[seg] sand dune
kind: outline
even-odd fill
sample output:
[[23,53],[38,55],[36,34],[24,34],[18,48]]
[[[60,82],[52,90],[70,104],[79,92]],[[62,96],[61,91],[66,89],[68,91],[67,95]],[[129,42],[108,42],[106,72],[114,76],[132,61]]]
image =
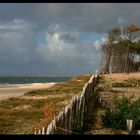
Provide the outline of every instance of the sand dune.
[[29,91],[39,89],[43,89],[48,88],[54,85],[56,83],[44,83],[42,84],[37,84],[27,85],[13,86],[9,86],[0,88],[0,100],[3,100],[10,97],[15,97],[23,95],[25,95],[23,94]]

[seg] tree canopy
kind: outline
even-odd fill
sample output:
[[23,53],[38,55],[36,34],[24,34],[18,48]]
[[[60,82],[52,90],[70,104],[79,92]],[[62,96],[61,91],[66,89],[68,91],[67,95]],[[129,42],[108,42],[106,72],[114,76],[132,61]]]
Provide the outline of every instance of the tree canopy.
[[[126,73],[140,71],[140,27],[136,25],[133,24],[122,27],[115,27],[108,31],[107,32],[106,37],[107,41],[101,45],[102,49],[102,53],[101,68],[101,73],[110,73],[128,72]],[[139,57],[139,60],[137,61],[134,60]]]

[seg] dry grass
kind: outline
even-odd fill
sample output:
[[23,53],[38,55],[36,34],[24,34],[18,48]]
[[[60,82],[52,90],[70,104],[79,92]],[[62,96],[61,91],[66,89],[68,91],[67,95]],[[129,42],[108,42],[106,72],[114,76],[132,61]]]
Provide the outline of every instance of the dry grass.
[[119,73],[115,74],[106,74],[102,76],[105,78],[106,83],[120,82],[121,82],[128,79],[132,79],[139,80],[140,78],[140,73],[132,73],[128,74],[124,73]]
[[128,97],[132,96],[133,95],[134,95],[134,99],[138,99],[140,96],[140,73],[136,73],[124,74],[120,73],[118,74],[110,74],[102,75],[102,80],[100,81],[104,84],[102,84],[104,90],[99,94],[101,95],[107,98],[107,99],[111,99],[115,97],[116,98],[120,98],[124,95]]
[[57,95],[63,94],[74,93],[76,94],[81,91],[82,88],[86,81],[88,81],[90,76],[92,75],[84,75],[86,76],[81,76],[75,77],[66,82],[54,85],[54,86],[49,88],[45,90],[37,90],[29,92],[28,92],[24,95],[35,96],[41,96],[59,94]]
[[[93,112],[93,117],[95,120],[92,125],[91,121],[90,123],[89,121],[90,127],[88,130],[84,131],[84,134],[89,134],[91,135],[100,134],[98,135],[105,134],[111,135],[116,134],[128,134],[128,132],[126,131],[116,129],[108,128],[103,128],[101,120],[101,114],[103,114],[107,108],[111,108],[115,107],[113,105],[115,100],[118,99],[122,98],[123,94],[124,95],[128,97],[132,97],[133,95],[133,101],[139,98],[140,98],[140,73],[135,73],[125,74],[119,73],[117,74],[110,74],[100,75],[100,77],[98,87],[100,88],[99,97],[101,97],[104,102],[105,100],[106,104],[106,108],[105,108],[100,106],[100,107],[95,108],[95,112]],[[122,83],[128,85],[134,84],[134,86],[121,86],[115,87],[111,86],[115,83]]]
[[72,97],[73,96],[81,91],[85,83],[90,79],[91,75],[89,74],[87,75],[79,76],[75,77],[68,81],[67,82],[59,83],[54,86],[47,89],[32,91],[27,93],[23,96],[17,98],[13,98],[6,100],[1,101],[0,104],[0,134],[16,134],[31,133],[35,130],[41,128],[43,127],[41,126],[47,125],[60,110],[61,109],[68,104]]

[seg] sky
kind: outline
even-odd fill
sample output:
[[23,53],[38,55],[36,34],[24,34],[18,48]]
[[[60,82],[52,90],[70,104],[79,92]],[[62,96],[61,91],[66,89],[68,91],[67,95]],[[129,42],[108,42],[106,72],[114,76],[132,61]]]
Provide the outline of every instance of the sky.
[[133,24],[140,25],[140,14],[139,10],[140,4],[138,3],[60,3],[15,3],[0,3],[0,76],[69,76],[85,74],[90,73],[94,73],[99,70],[101,58],[101,48],[100,44],[104,42],[105,38],[106,32],[113,27],[126,25],[129,24]]

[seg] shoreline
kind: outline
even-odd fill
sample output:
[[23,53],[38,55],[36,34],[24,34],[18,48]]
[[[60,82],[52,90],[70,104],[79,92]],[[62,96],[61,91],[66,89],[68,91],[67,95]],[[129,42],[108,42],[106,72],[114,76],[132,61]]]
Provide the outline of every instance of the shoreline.
[[23,95],[27,92],[34,90],[45,89],[49,88],[56,84],[57,83],[40,83],[42,84],[37,84],[25,85],[11,86],[7,86],[0,88],[0,100],[4,100],[11,97],[18,97]]

